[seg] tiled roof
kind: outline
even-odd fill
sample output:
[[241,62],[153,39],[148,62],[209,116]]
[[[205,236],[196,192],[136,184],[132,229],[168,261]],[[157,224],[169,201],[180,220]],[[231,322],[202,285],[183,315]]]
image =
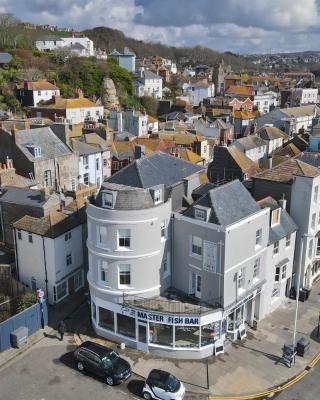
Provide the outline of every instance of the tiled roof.
[[202,162],[203,162],[203,158],[196,153],[188,149],[179,149],[179,154],[181,159],[187,161],[188,161],[194,164],[198,164]]
[[76,98],[72,99],[56,98],[54,103],[50,103],[48,104],[35,107],[36,108],[42,108],[59,109],[80,108],[85,108],[96,107],[96,104],[90,100],[86,98]]
[[260,116],[260,115],[259,111],[255,110],[257,111],[238,110],[231,113],[233,114],[231,114],[234,118],[245,119],[254,119]]
[[232,85],[224,92],[227,94],[233,94],[241,96],[249,96],[253,95],[253,87],[249,86]]
[[259,166],[250,159],[243,153],[237,148],[234,146],[231,146],[227,147],[227,150],[236,163],[237,163],[243,172],[249,174],[250,176],[258,172],[260,172],[260,170]]
[[113,155],[120,159],[127,158],[131,158],[131,160],[134,156],[134,144],[130,141],[113,141],[112,146],[112,155]]
[[285,140],[286,140],[290,137],[289,136],[278,128],[277,127],[263,126],[256,131],[256,134],[261,138],[265,140],[273,140],[281,138]]
[[275,154],[278,156],[286,156],[293,157],[297,155],[302,152],[292,143],[289,143],[284,147],[278,150]]
[[84,208],[78,211],[71,214],[58,211],[52,212],[51,211],[50,215],[42,218],[37,218],[27,215],[23,217],[19,220],[13,224],[14,228],[34,233],[34,234],[51,238],[57,237],[73,229],[79,225],[84,223],[86,219],[85,215]]
[[[30,82],[31,81],[27,82],[27,86],[28,90],[59,90],[59,88],[51,83],[47,81],[40,81]],[[17,85],[17,89],[23,90],[25,87],[25,83],[22,83]]]
[[282,108],[281,111],[285,116],[290,117],[301,117],[306,116],[319,115],[319,113],[320,109],[315,105],[305,105],[307,106],[294,107],[286,108]]
[[302,176],[314,178],[320,175],[320,171],[316,168],[302,161],[295,159],[291,159],[280,164],[275,167],[258,174],[253,177],[254,179],[258,179],[279,182],[287,183],[291,183],[294,176]]

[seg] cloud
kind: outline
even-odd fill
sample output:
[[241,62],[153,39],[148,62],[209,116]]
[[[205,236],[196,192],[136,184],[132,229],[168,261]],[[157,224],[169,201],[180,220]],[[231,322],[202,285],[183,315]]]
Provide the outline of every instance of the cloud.
[[206,46],[222,51],[228,50],[241,53],[256,52],[264,52],[271,48],[275,51],[288,51],[317,49],[320,37],[320,0],[256,0],[252,3],[241,0],[160,0],[102,0],[0,0],[0,10],[12,13],[22,20],[42,24],[46,23],[66,27],[72,27],[79,30],[99,26],[106,26],[122,30],[125,34],[140,40],[159,41],[167,45],[182,46],[190,46],[199,45]]

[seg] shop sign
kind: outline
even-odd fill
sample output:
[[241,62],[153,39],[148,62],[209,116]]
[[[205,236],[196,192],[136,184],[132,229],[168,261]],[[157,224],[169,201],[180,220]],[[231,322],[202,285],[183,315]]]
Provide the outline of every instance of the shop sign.
[[215,341],[215,345],[214,350],[215,355],[223,354],[224,352],[224,341],[221,339],[219,339]]
[[200,325],[200,318],[197,316],[185,316],[170,314],[172,315],[161,314],[149,312],[142,310],[136,310],[126,307],[122,307],[122,314],[129,316],[136,317],[139,319],[152,322],[155,322],[172,325],[174,324],[183,325]]

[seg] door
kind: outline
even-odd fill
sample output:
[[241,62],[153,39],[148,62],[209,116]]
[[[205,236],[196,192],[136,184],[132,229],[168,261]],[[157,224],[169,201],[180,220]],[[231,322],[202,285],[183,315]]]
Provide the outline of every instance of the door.
[[75,291],[74,276],[73,276],[69,278],[68,281],[68,292],[69,294],[73,294]]
[[148,351],[147,331],[147,324],[144,324],[138,323],[138,342],[137,346],[138,350],[144,351]]
[[191,273],[190,282],[190,294],[191,294],[198,298],[201,298],[201,284],[202,284],[201,280],[201,276],[193,272]]
[[286,282],[286,291],[285,293],[286,297],[290,297],[291,283],[291,277],[289,277]]

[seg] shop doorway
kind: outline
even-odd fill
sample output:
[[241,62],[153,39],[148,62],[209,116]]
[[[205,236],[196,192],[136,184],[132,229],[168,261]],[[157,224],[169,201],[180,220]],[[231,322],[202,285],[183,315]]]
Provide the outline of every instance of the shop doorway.
[[147,352],[148,350],[147,331],[147,324],[143,323],[138,323],[138,330],[137,334],[138,342],[137,346],[138,350],[144,351]]

